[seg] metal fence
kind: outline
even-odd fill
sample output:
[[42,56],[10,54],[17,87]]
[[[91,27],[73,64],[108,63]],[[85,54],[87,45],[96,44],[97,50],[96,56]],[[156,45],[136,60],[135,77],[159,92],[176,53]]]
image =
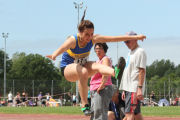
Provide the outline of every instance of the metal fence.
[[[7,79],[6,90],[7,91],[6,96],[7,96],[9,91],[11,91],[14,97],[18,91],[19,92],[22,93],[24,90],[28,95],[30,97],[37,97],[40,92],[42,92],[44,96],[46,93],[50,93],[53,98],[58,98],[59,96],[68,97],[67,93],[69,92],[72,93],[70,94],[75,93],[75,83],[67,82],[71,85],[68,85],[60,86],[61,80],[45,80],[49,82],[47,83],[40,83],[39,81],[35,80],[26,80],[29,81],[25,83],[23,82],[24,80],[11,79]],[[146,98],[150,98],[151,92],[154,91],[155,95],[155,100],[158,101],[163,98],[167,99],[168,101],[173,100],[180,97],[180,81],[178,82],[176,81],[175,83],[172,79],[170,82],[170,80],[168,81],[154,81],[146,82],[145,93],[144,97]],[[1,99],[2,99],[4,95],[2,94],[4,93],[3,80],[0,80],[0,95]]]
[[[43,95],[47,95],[45,94],[50,93],[52,97],[57,98],[61,95],[62,96],[63,94],[63,96],[69,92],[73,93],[73,87],[74,83],[68,83],[71,85],[65,85],[62,87],[60,87],[61,80],[45,80],[49,82],[47,83],[40,83],[39,81],[35,80],[27,80],[11,79],[7,79],[6,90],[7,91],[6,95],[6,97],[11,90],[12,93],[15,97],[17,92],[23,93],[21,92],[25,92],[27,93],[29,97],[37,97],[40,92],[42,92]],[[0,80],[1,81],[0,86],[0,95],[1,99],[3,98],[4,94],[4,88],[2,80]],[[24,82],[25,81],[27,82]]]
[[145,98],[150,98],[151,96],[152,90],[155,94],[155,101],[159,101],[161,99],[167,99],[169,101],[176,100],[174,99],[180,98],[180,81],[176,82],[178,81],[174,82],[169,80],[170,81],[152,81],[146,82],[145,94]]

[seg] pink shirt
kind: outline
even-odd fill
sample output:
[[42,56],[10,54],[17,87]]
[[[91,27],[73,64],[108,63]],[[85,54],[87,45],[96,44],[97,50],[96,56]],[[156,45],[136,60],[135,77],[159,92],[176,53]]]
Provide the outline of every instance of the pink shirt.
[[[97,73],[91,77],[90,86],[90,91],[97,90],[99,87],[101,83],[102,79],[102,74],[98,73]],[[101,60],[97,60],[96,63],[98,63],[102,64],[103,59],[107,57],[110,61],[111,65],[110,65],[112,68],[112,63],[109,57],[108,56],[104,56]],[[108,80],[106,81],[105,86],[110,85],[112,85],[111,76],[108,76]]]

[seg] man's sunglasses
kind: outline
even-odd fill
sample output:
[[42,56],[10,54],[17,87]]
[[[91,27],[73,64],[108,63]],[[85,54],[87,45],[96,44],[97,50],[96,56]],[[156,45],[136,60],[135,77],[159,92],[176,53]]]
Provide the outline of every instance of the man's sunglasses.
[[127,44],[131,41],[123,41]]

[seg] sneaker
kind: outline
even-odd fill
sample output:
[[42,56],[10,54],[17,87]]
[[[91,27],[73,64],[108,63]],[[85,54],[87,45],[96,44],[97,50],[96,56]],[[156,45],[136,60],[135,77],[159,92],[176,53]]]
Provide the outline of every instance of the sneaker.
[[87,103],[84,108],[81,108],[81,109],[83,112],[85,116],[90,116],[91,115],[91,111],[89,105]]
[[120,82],[122,77],[122,76],[126,63],[124,58],[122,57],[120,57],[118,61],[118,63],[114,70],[115,70],[115,78],[119,80]]

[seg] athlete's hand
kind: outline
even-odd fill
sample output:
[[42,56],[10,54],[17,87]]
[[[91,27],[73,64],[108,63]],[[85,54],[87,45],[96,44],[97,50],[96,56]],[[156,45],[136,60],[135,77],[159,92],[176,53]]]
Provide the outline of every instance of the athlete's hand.
[[52,55],[48,55],[45,57],[47,57],[52,60],[55,60],[57,58]]
[[138,40],[142,40],[143,42],[143,40],[147,38],[145,37],[147,36],[143,35],[139,34],[141,35],[137,35]]

